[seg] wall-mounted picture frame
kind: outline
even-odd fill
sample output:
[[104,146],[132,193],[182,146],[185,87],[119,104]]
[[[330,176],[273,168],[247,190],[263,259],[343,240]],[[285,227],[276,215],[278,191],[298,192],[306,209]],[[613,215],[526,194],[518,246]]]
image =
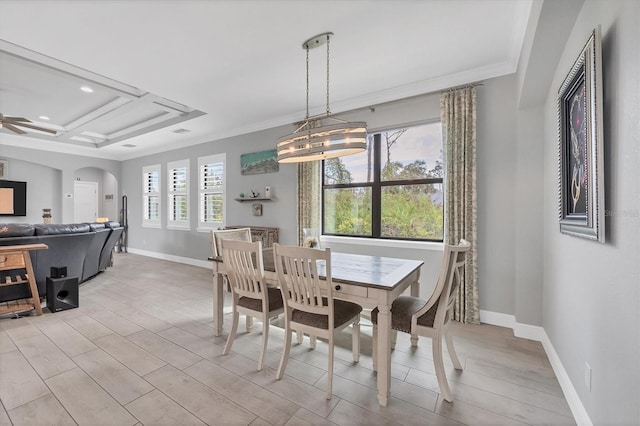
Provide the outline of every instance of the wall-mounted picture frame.
[[0,179],[8,179],[9,175],[9,162],[8,160],[0,159]]
[[252,204],[252,209],[254,217],[255,216],[262,216],[262,209],[263,205],[261,204]]
[[277,149],[258,152],[243,154],[240,156],[241,168],[241,175],[249,175],[266,173],[277,172],[279,171],[279,164],[277,160]]
[[559,213],[560,231],[565,234],[605,242],[604,205],[603,138],[602,77],[601,33],[599,26],[592,33],[583,49],[560,88],[558,96],[559,168]]

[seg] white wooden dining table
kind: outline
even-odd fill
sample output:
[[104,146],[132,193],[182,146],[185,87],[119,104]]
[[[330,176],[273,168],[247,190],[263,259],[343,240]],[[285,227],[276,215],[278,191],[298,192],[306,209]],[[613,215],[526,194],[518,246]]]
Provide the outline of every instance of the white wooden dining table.
[[[389,401],[391,374],[391,319],[390,310],[393,300],[410,288],[410,295],[418,297],[420,272],[423,261],[332,252],[331,258],[332,268],[332,279],[334,287],[334,297],[357,303],[366,308],[378,307],[378,330],[377,349],[377,383],[378,401],[380,405],[387,406]],[[224,289],[223,278],[226,272],[224,262],[218,257],[213,259],[213,310],[214,332],[217,337],[223,330]],[[263,253],[265,273],[265,278],[268,284],[279,285],[274,263],[272,249],[265,249]]]

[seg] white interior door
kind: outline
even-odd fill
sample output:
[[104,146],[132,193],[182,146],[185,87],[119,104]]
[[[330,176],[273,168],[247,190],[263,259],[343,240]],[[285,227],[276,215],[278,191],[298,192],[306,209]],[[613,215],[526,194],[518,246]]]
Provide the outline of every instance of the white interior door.
[[90,223],[94,222],[98,216],[98,182],[74,181],[74,223]]

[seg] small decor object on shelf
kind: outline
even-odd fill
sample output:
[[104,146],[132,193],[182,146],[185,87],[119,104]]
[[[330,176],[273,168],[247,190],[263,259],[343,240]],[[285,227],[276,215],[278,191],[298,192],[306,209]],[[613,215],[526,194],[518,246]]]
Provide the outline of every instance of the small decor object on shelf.
[[253,209],[253,215],[256,216],[262,216],[262,204],[254,204],[252,205]]
[[310,248],[320,248],[319,243],[318,231],[314,228],[303,228],[303,246]]
[[251,191],[251,198],[258,198],[260,194],[261,193],[253,191],[253,189],[249,190]]
[[42,214],[44,224],[50,224],[51,222],[51,208],[43,208],[43,216]]

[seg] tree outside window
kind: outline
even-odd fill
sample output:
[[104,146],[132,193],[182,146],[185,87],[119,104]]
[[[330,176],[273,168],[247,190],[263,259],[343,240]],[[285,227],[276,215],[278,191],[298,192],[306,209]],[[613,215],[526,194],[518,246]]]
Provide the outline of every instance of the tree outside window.
[[367,149],[359,154],[325,160],[323,166],[323,233],[329,235],[437,241],[443,241],[444,215],[443,179],[444,173],[440,122],[389,130],[367,136]]

